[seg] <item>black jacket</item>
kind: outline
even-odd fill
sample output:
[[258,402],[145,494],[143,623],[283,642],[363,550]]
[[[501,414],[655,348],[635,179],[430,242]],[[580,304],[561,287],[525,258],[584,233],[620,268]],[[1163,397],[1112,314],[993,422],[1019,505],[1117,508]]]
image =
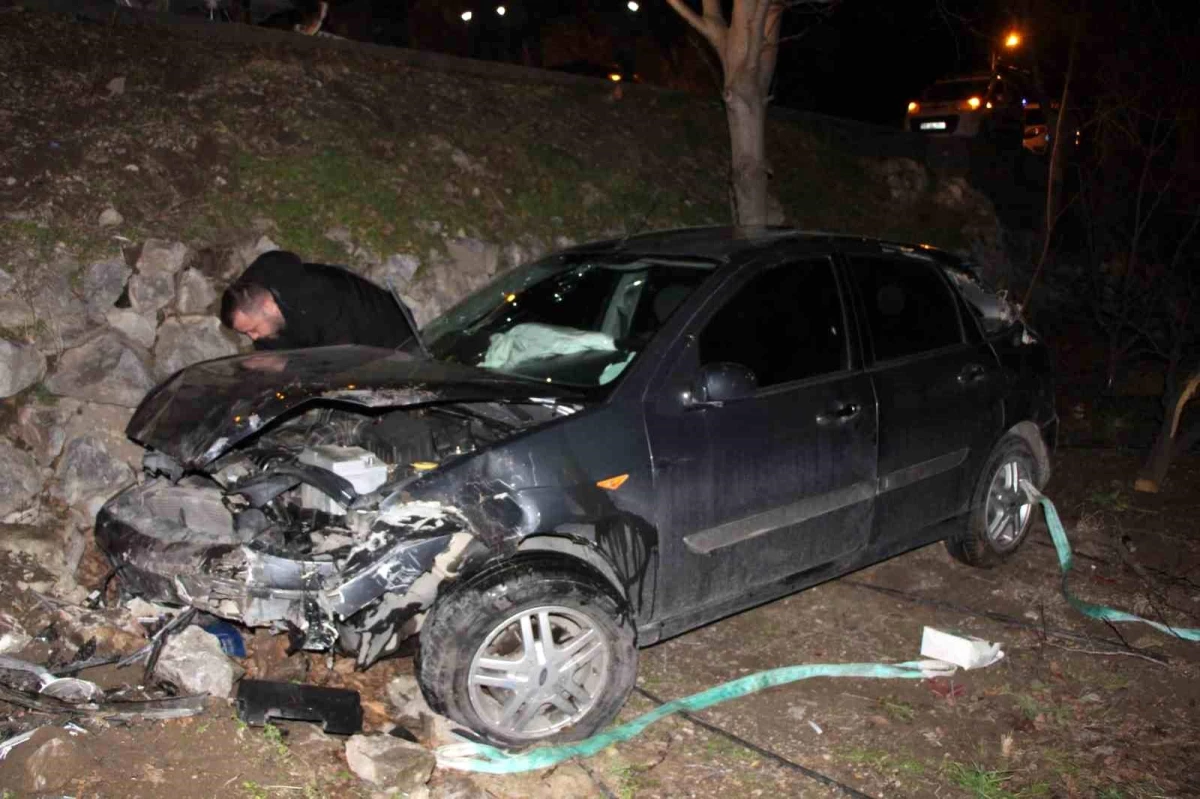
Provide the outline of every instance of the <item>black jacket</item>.
[[304,263],[292,253],[277,251],[259,256],[237,281],[259,284],[271,291],[284,317],[285,327],[273,338],[256,340],[255,349],[285,349],[350,344],[397,348],[414,339],[414,333],[394,296],[388,291],[342,267],[322,264]]

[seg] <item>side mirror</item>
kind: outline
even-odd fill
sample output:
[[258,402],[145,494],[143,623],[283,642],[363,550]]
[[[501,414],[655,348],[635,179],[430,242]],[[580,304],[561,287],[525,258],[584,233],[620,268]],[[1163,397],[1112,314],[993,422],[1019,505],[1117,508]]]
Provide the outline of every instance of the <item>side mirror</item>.
[[720,362],[703,365],[692,393],[691,407],[721,406],[725,402],[744,398],[753,394],[758,388],[757,379],[753,371],[743,365],[729,362]]

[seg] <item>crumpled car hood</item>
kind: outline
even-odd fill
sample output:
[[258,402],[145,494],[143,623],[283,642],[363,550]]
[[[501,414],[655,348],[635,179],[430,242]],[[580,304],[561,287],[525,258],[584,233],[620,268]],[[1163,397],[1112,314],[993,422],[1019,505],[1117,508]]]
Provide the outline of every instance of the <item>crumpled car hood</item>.
[[475,367],[421,359],[393,350],[347,345],[312,349],[257,353],[203,362],[181,370],[149,394],[138,408],[125,431],[132,440],[169,455],[187,469],[201,468],[278,417],[314,400],[331,400],[368,407],[403,407],[433,402],[512,401],[550,399],[581,399],[581,394],[566,387],[494,373]]

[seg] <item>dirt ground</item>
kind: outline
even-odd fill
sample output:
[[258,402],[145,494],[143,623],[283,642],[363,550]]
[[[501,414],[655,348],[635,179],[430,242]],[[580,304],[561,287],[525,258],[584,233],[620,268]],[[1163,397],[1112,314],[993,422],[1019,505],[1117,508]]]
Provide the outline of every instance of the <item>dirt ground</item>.
[[[625,721],[668,701],[759,670],[802,663],[902,661],[916,658],[924,624],[1002,642],[1005,658],[988,668],[933,681],[816,679],[776,688],[706,710],[695,718],[671,717],[593,758],[523,775],[494,776],[435,771],[430,795],[448,797],[598,796],[603,797],[855,796],[884,797],[1179,797],[1200,795],[1194,765],[1200,755],[1198,648],[1141,625],[1110,625],[1085,619],[1060,596],[1056,556],[1041,522],[1011,562],[989,572],[964,568],[937,544],[679,637],[642,652],[638,688],[620,717]],[[120,724],[79,720],[84,733],[47,726],[0,763],[4,799],[21,796],[317,797],[370,796],[372,791],[349,773],[340,740],[299,722],[264,730],[241,724],[229,702],[212,699],[203,715],[182,720]],[[1073,586],[1081,597],[1183,626],[1200,626],[1200,560],[1194,520],[1200,505],[1200,457],[1176,462],[1163,493],[1135,495],[1126,488],[1139,460],[1134,452],[1077,449],[1060,451],[1049,492],[1065,520],[1078,558]],[[283,639],[260,634],[248,641],[247,674],[354,687],[362,690],[369,729],[382,729],[393,720],[385,686],[397,674],[411,673],[411,661],[397,658],[360,675],[350,672],[348,660],[283,655]],[[38,580],[37,565],[7,561],[0,608],[31,627],[49,611],[26,586]],[[41,742],[62,737],[69,753],[38,783],[28,761]],[[83,674],[109,688],[141,684],[141,669],[104,669]],[[17,712],[0,721],[0,738],[47,720]],[[63,658],[74,644],[66,634],[57,641],[35,643],[42,658]]]

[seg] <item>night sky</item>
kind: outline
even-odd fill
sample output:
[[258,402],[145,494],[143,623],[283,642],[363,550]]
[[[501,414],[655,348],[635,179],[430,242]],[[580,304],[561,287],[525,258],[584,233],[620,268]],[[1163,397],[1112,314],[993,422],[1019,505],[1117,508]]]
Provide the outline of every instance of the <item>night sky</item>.
[[[783,44],[773,89],[774,102],[778,105],[895,126],[901,125],[907,103],[934,79],[987,69],[988,49],[980,34],[967,33],[967,26],[939,9],[955,6],[953,0],[911,0],[901,3],[842,0],[815,25],[813,16],[795,8],[786,12],[784,36],[791,37],[808,28],[808,32]],[[468,29],[474,38],[474,56],[517,61],[511,49],[507,58],[494,45],[501,35],[511,37],[517,25],[530,30],[555,19],[598,17],[663,43],[680,43],[688,27],[664,0],[640,0],[638,12],[630,12],[624,0],[451,0],[447,2],[371,0],[372,13],[376,19],[435,14],[441,30],[427,31],[416,46],[462,55]],[[978,30],[995,30],[998,37],[1007,25],[997,14],[991,22],[980,21],[991,1],[962,6]],[[335,20],[343,3],[357,0],[333,0]],[[462,23],[458,17],[465,10],[473,13],[470,23]],[[494,8],[504,4],[507,14],[499,18]]]

